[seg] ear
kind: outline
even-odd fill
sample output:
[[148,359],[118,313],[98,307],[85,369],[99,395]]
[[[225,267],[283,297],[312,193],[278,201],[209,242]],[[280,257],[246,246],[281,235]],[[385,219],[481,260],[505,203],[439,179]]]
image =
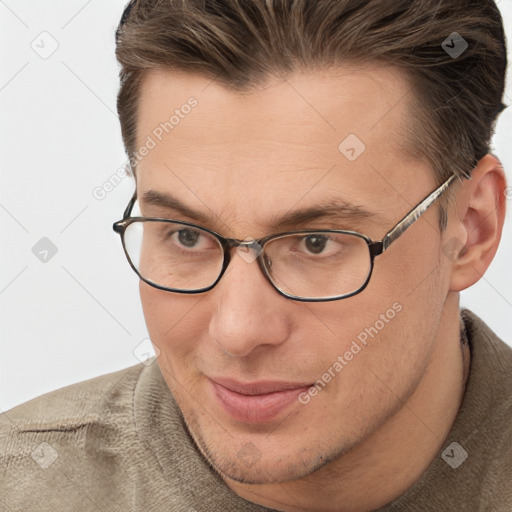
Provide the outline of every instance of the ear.
[[451,261],[450,290],[456,292],[466,289],[478,281],[483,275],[494,258],[500,242],[506,212],[506,182],[504,170],[499,160],[494,155],[489,154],[480,160],[477,166],[473,169],[471,180],[464,179],[454,194],[454,204],[449,208],[448,219],[448,224],[445,234],[446,241],[443,246],[444,252]]

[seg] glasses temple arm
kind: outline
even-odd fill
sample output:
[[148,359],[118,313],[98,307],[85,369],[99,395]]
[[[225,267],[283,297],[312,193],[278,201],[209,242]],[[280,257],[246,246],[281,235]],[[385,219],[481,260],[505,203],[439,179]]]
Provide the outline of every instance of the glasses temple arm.
[[385,236],[382,240],[382,253],[420,217],[424,214],[429,207],[443,194],[455,179],[456,175],[452,175],[439,187],[422,201],[409,213],[392,228]]
[[130,217],[133,207],[137,198],[137,191],[135,191],[126,208],[123,214],[123,219],[128,219],[126,218]]

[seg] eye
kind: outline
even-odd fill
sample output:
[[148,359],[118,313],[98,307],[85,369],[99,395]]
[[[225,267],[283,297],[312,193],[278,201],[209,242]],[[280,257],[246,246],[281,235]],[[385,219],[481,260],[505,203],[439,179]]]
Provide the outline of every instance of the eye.
[[325,249],[329,240],[329,237],[321,235],[315,234],[306,237],[302,240],[307,251],[313,254],[321,254]]
[[178,240],[183,246],[190,248],[195,246],[201,234],[199,231],[188,229],[182,229],[177,232]]
[[173,251],[183,251],[189,254],[196,253],[218,249],[220,246],[216,238],[206,231],[194,226],[188,226],[171,222],[161,221],[156,222],[149,222],[145,224],[145,244],[159,244],[162,249]]
[[179,249],[186,250],[190,252],[199,252],[208,251],[219,248],[218,244],[215,239],[205,232],[196,229],[186,228],[182,228],[172,232],[170,238],[173,244]]

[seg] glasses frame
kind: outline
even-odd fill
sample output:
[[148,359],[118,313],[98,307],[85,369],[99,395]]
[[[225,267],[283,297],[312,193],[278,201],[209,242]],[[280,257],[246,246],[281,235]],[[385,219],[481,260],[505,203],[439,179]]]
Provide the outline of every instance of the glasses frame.
[[[250,247],[258,244],[262,250],[256,259],[263,274],[275,290],[281,295],[286,298],[302,302],[325,302],[344,299],[360,293],[367,287],[373,273],[375,257],[384,253],[411,225],[415,223],[440,196],[445,192],[455,179],[456,175],[452,175],[436,189],[422,200],[388,231],[381,240],[373,240],[366,235],[355,231],[345,230],[324,229],[291,231],[275,234],[255,240],[242,240],[224,237],[218,233],[205,227],[184,221],[178,221],[170,219],[149,217],[130,217],[131,213],[137,198],[136,190],[123,213],[123,218],[113,224],[113,230],[120,235],[124,251],[130,265],[142,281],[155,288],[165,291],[187,294],[195,294],[207,292],[215,287],[224,274],[231,260],[231,254],[230,250],[241,246]],[[307,235],[316,233],[332,233],[352,235],[360,238],[367,243],[370,257],[370,267],[368,275],[361,287],[352,292],[333,297],[321,298],[298,297],[280,290],[272,280],[265,259],[264,246],[272,240],[290,235]],[[220,242],[224,252],[223,265],[218,277],[213,284],[207,287],[195,290],[184,290],[165,287],[152,282],[143,277],[132,262],[125,245],[124,235],[128,226],[135,222],[163,222],[174,223],[203,230],[210,234]]]

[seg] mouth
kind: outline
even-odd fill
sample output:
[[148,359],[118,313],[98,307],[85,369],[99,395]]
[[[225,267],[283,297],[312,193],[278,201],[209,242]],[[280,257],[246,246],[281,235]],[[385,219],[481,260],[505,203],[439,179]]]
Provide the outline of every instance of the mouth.
[[216,378],[210,380],[217,402],[230,417],[240,422],[256,424],[267,423],[275,419],[295,402],[299,403],[297,399],[300,394],[308,390],[311,384],[276,381],[262,381],[250,383],[241,383],[232,379]]

